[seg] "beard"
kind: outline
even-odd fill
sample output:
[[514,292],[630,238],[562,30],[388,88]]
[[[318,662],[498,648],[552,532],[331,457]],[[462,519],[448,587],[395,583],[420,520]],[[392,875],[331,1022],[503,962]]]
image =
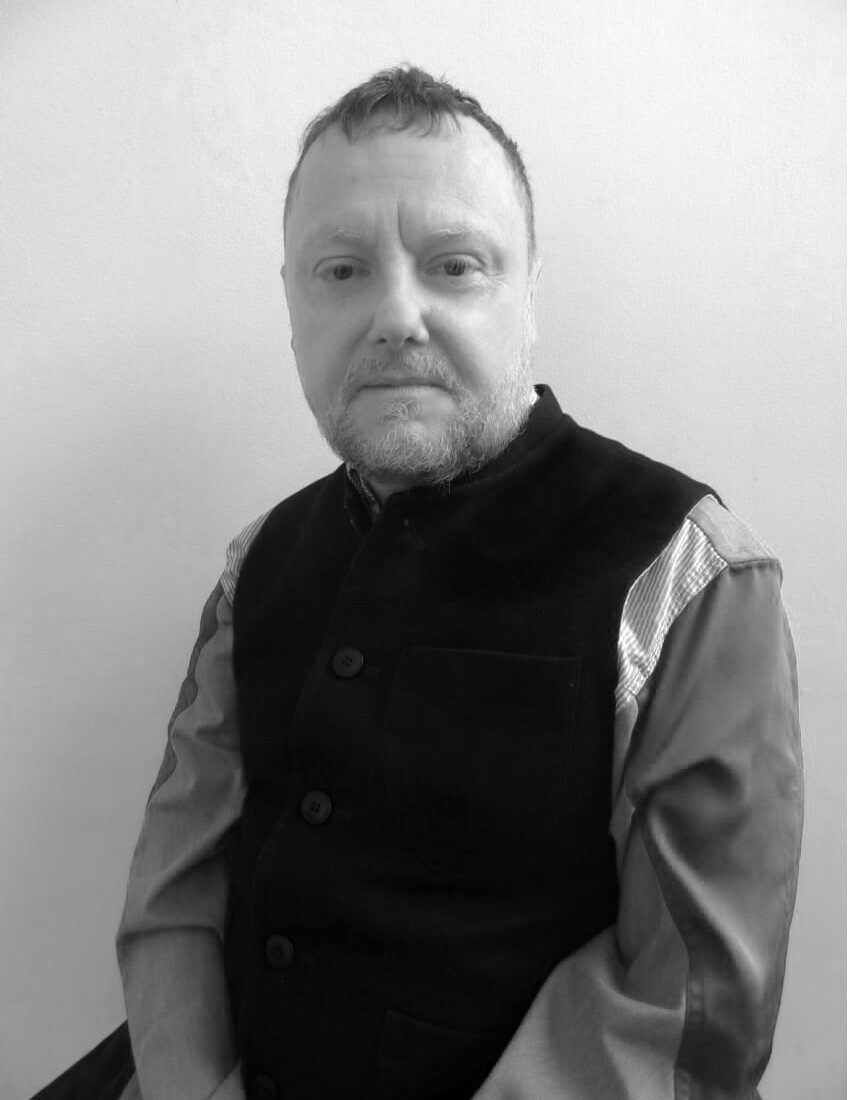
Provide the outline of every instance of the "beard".
[[[532,376],[530,323],[525,323],[519,349],[507,372],[486,391],[476,393],[462,385],[447,360],[433,352],[403,353],[391,358],[361,357],[351,363],[335,399],[322,409],[312,408],[321,432],[334,452],[368,480],[398,481],[421,485],[444,485],[463,474],[473,473],[497,457],[523,429],[535,399]],[[366,431],[351,410],[351,402],[364,385],[377,383],[386,372],[440,386],[451,394],[455,405],[452,414],[436,428],[426,428],[419,419],[420,400],[405,394],[384,403],[379,430]]]

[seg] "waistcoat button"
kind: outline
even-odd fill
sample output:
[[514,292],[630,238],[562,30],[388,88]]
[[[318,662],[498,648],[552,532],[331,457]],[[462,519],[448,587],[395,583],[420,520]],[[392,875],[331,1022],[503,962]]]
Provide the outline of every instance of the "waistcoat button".
[[334,653],[331,664],[334,673],[341,678],[352,678],[358,675],[364,664],[364,657],[361,651],[353,647],[343,647]]
[[314,790],[307,793],[301,801],[301,813],[304,820],[313,825],[319,825],[323,823],[329,818],[332,808],[332,801],[328,794],[320,790]]
[[254,1080],[254,1086],[252,1092],[252,1100],[277,1100],[278,1094],[278,1090],[274,1081],[268,1076],[264,1074],[258,1074]]
[[287,970],[292,963],[294,958],[294,947],[291,940],[286,935],[274,934],[267,938],[265,945],[265,954],[267,962],[274,970]]

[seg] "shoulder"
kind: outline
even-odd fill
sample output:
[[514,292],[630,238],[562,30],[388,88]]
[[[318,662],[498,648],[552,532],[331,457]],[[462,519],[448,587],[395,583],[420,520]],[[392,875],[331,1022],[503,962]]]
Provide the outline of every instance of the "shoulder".
[[579,511],[587,517],[586,528],[589,534],[599,532],[608,551],[616,557],[625,555],[635,577],[658,555],[699,501],[708,496],[720,499],[712,487],[681,471],[638,452],[621,443],[582,426],[565,415],[566,426],[561,466],[568,497],[564,506],[572,512]]
[[[623,607],[619,637],[617,702],[619,706],[638,693],[654,671],[664,644],[673,625],[697,597],[722,577],[744,573],[751,567],[762,566],[774,573],[777,589],[781,579],[781,566],[775,554],[746,524],[712,495],[705,495],[691,508],[671,539],[632,584]],[[726,599],[733,602],[737,598],[735,581],[725,587]]]
[[596,471],[596,479],[608,489],[618,490],[637,502],[648,496],[685,490],[690,495],[696,489],[702,489],[700,495],[713,493],[710,487],[684,472],[630,448],[620,441],[603,435],[577,423],[565,414],[568,430],[567,438],[573,449],[571,461],[580,463],[589,470]]
[[221,580],[222,588],[229,601],[233,603],[238,580],[249,552],[259,540],[261,533],[270,534],[282,528],[297,528],[305,515],[313,505],[321,490],[340,474],[339,470],[315,481],[281,501],[252,520],[227,545],[225,567]]
[[699,536],[729,568],[755,562],[772,562],[778,565],[778,559],[772,550],[739,518],[729,509],[721,505],[714,497],[708,496],[699,501],[689,514],[687,521],[699,532]]

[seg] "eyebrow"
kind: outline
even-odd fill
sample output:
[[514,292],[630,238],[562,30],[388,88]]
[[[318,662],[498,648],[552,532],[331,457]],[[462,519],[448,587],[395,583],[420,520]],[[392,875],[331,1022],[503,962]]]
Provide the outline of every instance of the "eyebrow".
[[489,240],[489,234],[482,227],[469,223],[461,222],[451,224],[434,230],[426,235],[428,240],[454,241],[473,236],[483,237]]
[[323,225],[318,227],[308,235],[307,240],[309,244],[324,243],[356,243],[361,242],[366,238],[366,234],[351,227],[334,223],[329,225]]

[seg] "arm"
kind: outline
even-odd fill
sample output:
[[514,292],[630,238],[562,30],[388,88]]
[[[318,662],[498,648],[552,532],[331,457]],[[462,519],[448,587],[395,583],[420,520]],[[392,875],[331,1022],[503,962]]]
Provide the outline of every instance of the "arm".
[[557,966],[475,1100],[741,1100],[752,1097],[769,1057],[779,1002],[796,882],[802,823],[802,778],[793,647],[779,596],[780,566],[714,501],[701,503],[670,547],[634,587],[624,612],[615,750],[614,798],[611,830],[617,845],[621,893],[618,922]]
[[153,1100],[244,1100],[224,971],[222,944],[228,895],[227,835],[240,816],[244,794],[232,659],[232,600],[240,563],[261,520],[250,526],[228,549],[228,567],[204,607],[199,634],[169,727],[164,759],[146,807],[143,825],[131,864],[126,903],[116,940],[136,1071],[127,1095]]

